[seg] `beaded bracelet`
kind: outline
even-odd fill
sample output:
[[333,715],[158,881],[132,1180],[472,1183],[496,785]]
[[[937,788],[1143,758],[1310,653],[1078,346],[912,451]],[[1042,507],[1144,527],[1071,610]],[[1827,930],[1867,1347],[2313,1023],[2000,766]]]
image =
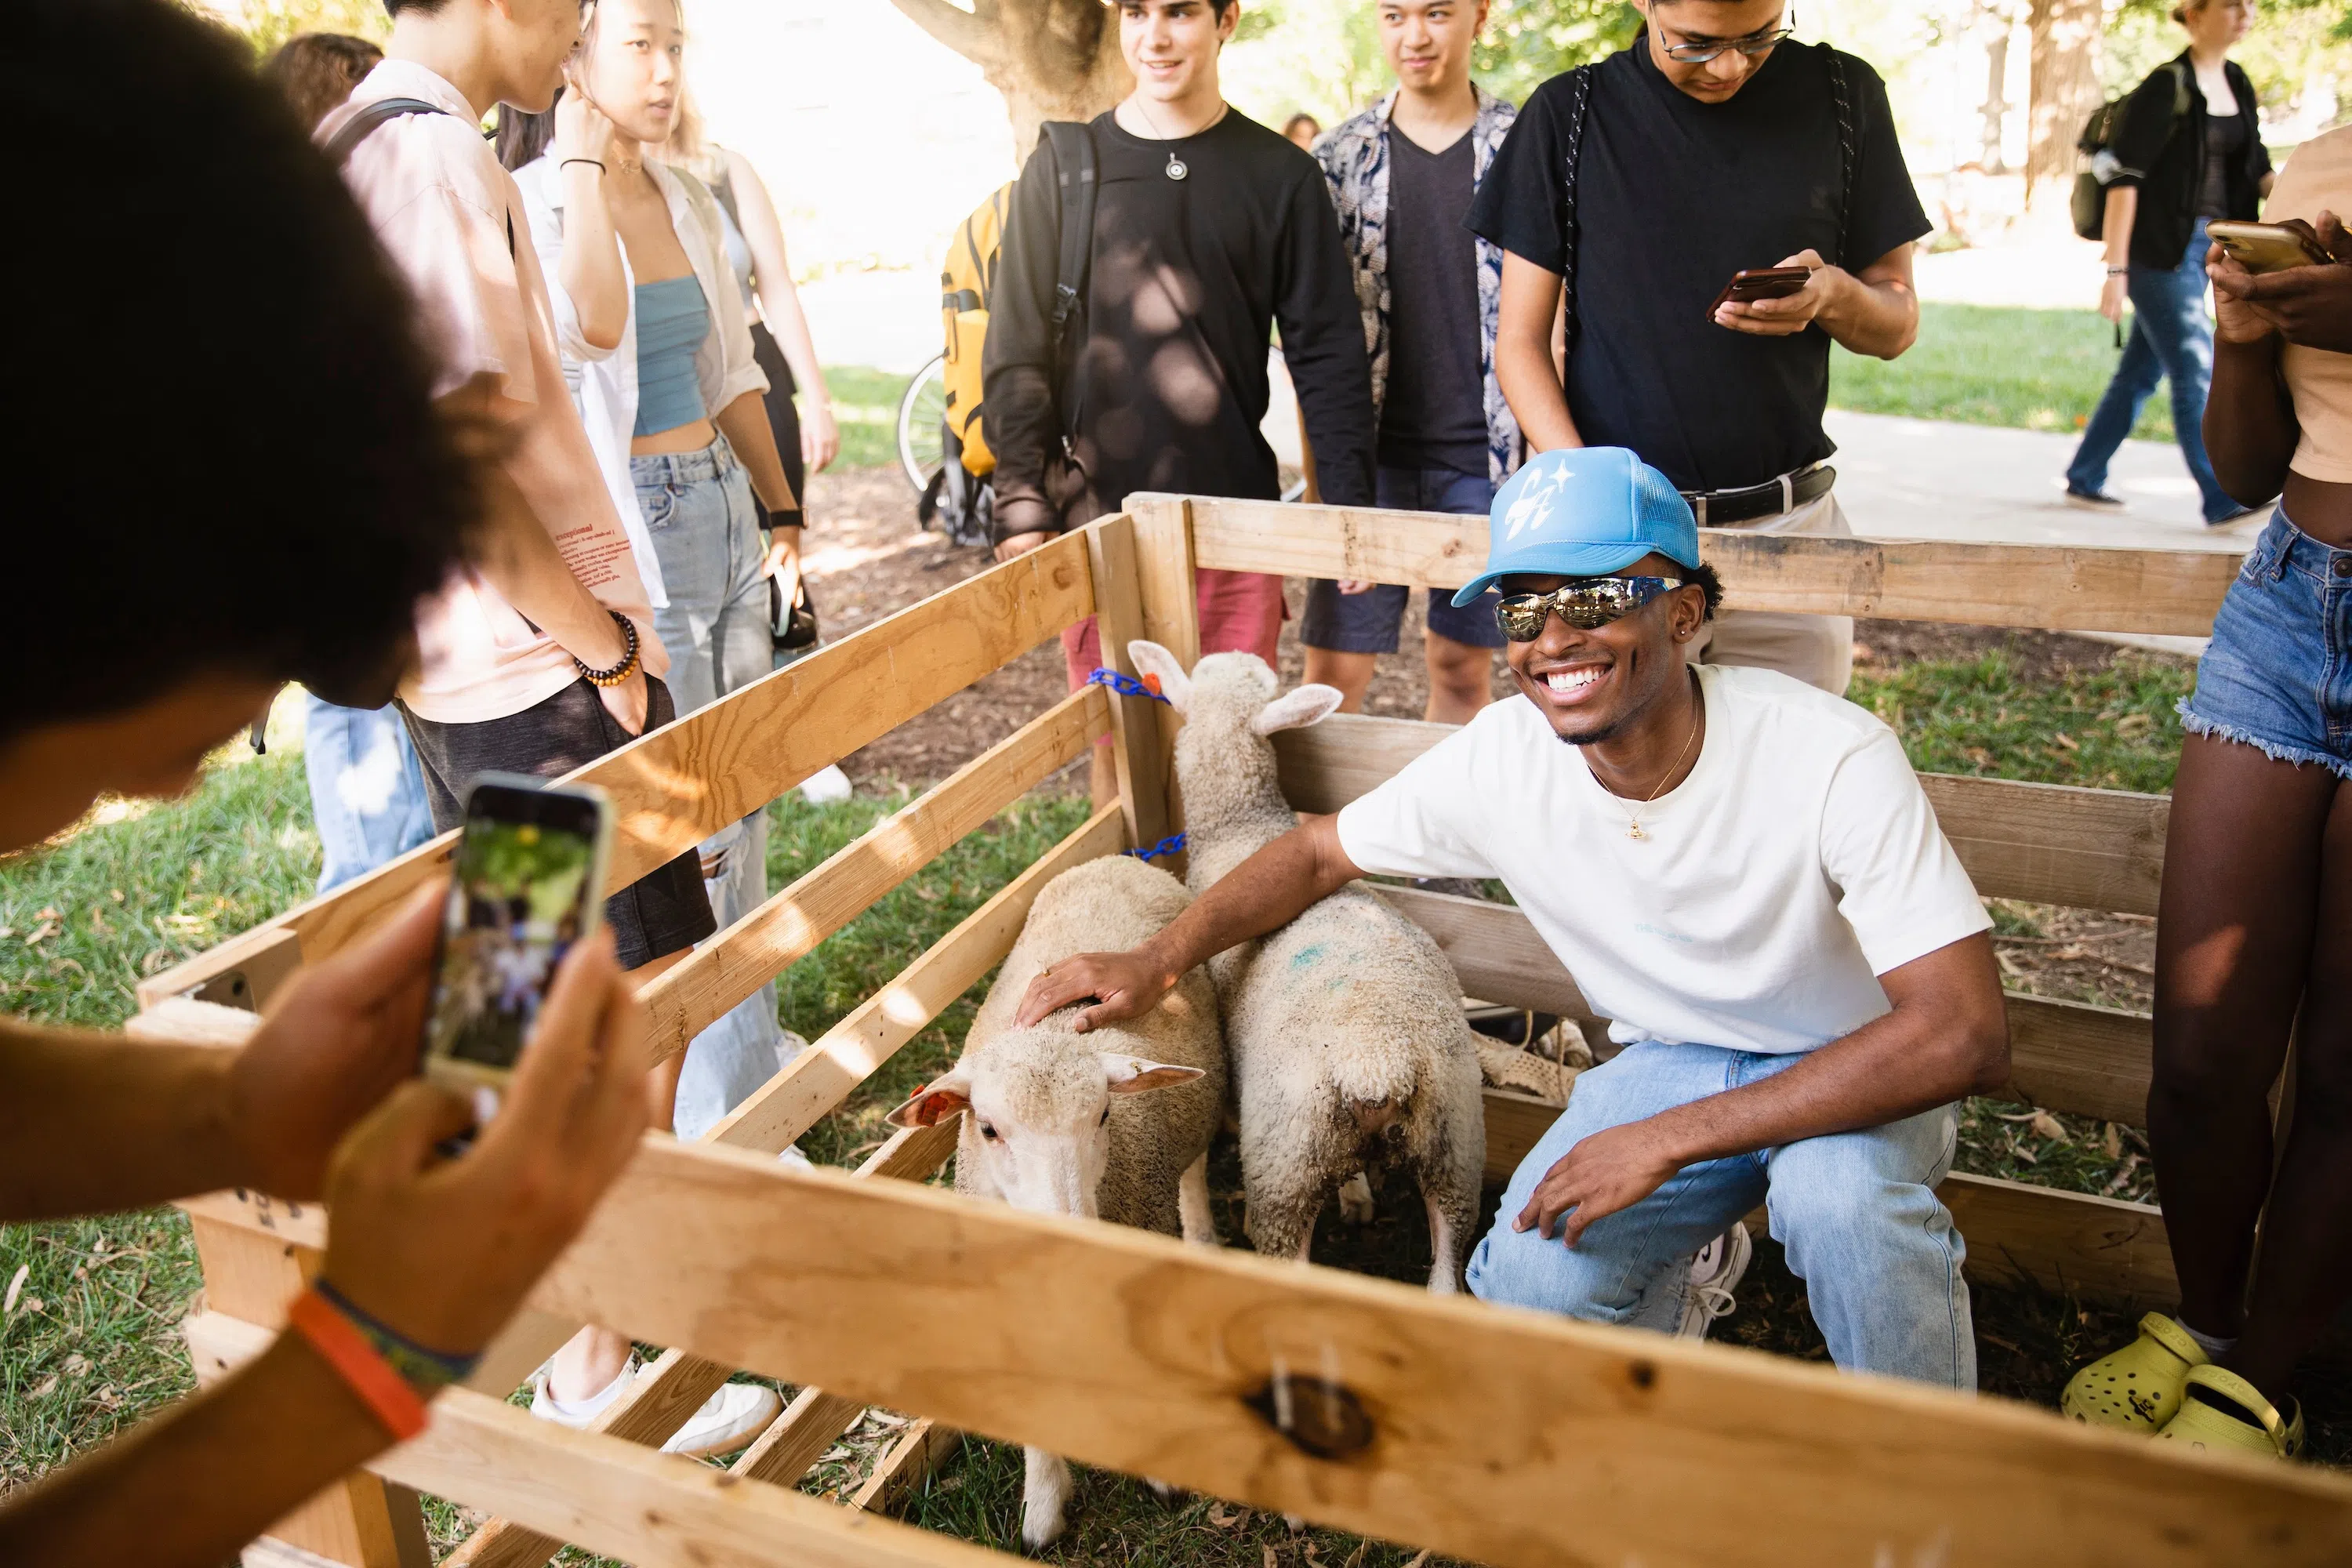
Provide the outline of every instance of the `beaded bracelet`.
[[480,1358],[478,1354],[460,1355],[435,1351],[416,1343],[352,1303],[331,1283],[321,1278],[311,1289],[352,1324],[376,1352],[420,1394],[427,1395],[448,1384],[461,1383],[472,1374]]
[[625,657],[616,665],[604,669],[593,668],[573,655],[573,662],[583,677],[597,687],[611,688],[624,684],[637,672],[639,662],[639,637],[633,622],[618,611],[607,611],[624,634],[625,644]]

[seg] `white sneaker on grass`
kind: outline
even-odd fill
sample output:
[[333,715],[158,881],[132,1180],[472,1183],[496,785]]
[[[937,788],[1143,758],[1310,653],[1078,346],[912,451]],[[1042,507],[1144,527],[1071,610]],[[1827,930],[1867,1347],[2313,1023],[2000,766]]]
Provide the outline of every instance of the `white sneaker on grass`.
[[[763,1384],[730,1383],[721,1386],[663,1447],[663,1451],[698,1458],[727,1453],[745,1447],[772,1423],[782,1407],[779,1394]],[[576,1402],[556,1398],[548,1389],[548,1373],[544,1368],[533,1377],[532,1415],[575,1429],[585,1428],[613,1405],[644,1368],[634,1354],[621,1374],[603,1391]]]
[[817,805],[835,804],[850,799],[855,792],[852,783],[836,763],[828,766],[803,782],[800,788],[804,799]]

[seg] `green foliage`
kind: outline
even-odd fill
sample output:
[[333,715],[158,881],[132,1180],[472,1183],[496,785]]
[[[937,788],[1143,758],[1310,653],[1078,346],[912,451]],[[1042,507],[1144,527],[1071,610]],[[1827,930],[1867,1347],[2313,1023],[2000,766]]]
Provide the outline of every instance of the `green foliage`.
[[1474,76],[1488,91],[1519,103],[1541,82],[1570,68],[1604,57],[1629,45],[1643,26],[1640,12],[1622,0],[1494,0],[1488,23],[1473,55]]
[[824,375],[841,435],[842,447],[835,466],[839,468],[889,467],[898,463],[896,426],[897,409],[909,377],[861,366],[826,366]]
[[2067,670],[2048,680],[2023,679],[2008,651],[1997,648],[1972,661],[1925,661],[1881,671],[1866,666],[1857,668],[1847,696],[1874,712],[1900,734],[1915,768],[1930,771],[2152,793],[2169,792],[2182,731],[2173,705],[2193,688],[2193,669],[2176,660],[2125,655],[2100,670]]
[[[1836,407],[1864,412],[2060,432],[2078,430],[2098,400],[2119,358],[2111,324],[2091,310],[2053,310],[1925,302],[1916,346],[1890,363],[1832,347],[1830,401]],[[2140,439],[2172,440],[2168,397],[2161,393],[2147,402],[2132,433]]]
[[300,33],[320,32],[344,34],[366,38],[381,45],[390,37],[390,20],[381,0],[244,0],[239,29],[251,42],[257,57],[267,58],[288,39]]

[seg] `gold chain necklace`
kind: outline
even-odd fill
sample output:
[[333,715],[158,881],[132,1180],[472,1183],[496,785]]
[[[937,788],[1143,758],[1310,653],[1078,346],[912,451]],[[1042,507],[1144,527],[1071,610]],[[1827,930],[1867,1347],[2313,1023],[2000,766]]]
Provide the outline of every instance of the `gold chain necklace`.
[[[1634,840],[1645,840],[1650,837],[1641,826],[1640,816],[1653,805],[1688,754],[1703,722],[1704,711],[1702,705],[1697,711],[1684,747],[1674,763],[1662,775],[1657,786],[1638,806],[1628,812],[1628,837]],[[1618,799],[1612,792],[1612,799]]]

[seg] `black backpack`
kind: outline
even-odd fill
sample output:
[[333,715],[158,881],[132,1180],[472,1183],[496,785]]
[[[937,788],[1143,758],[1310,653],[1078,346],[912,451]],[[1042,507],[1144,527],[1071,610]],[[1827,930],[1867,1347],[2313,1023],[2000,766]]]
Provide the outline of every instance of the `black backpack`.
[[[1577,191],[1581,143],[1597,62],[1575,68],[1570,73],[1572,96],[1564,163],[1563,287],[1566,350],[1572,355],[1578,334],[1575,281],[1579,231]],[[1825,49],[1838,135],[1840,163],[1840,199],[1835,246],[1840,255],[1829,258],[1832,265],[1841,265],[1852,205],[1858,163],[1854,113],[1843,55],[1832,48]]]
[[[2106,186],[2120,170],[2111,148],[2131,94],[2104,103],[2087,118],[2075,144],[2082,160],[2070,196],[2070,214],[2074,232],[2083,239],[2103,239]],[[2188,72],[2178,58],[2165,65],[2175,79],[2170,124],[2176,126],[2189,110]]]

